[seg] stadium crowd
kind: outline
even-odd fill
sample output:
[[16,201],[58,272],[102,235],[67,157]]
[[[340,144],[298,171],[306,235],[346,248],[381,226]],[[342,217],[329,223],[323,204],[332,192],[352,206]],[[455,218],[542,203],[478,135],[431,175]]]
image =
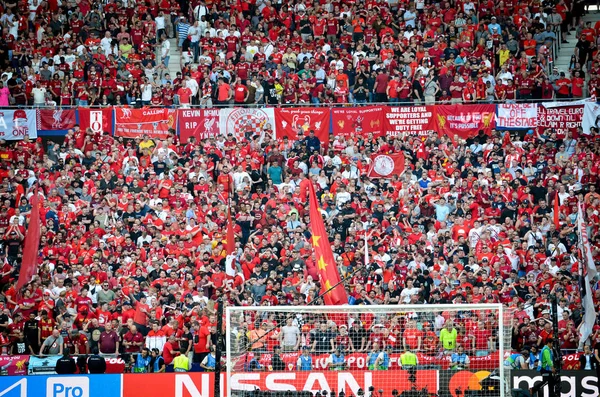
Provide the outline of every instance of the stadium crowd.
[[[2,75],[0,106],[32,104],[38,106],[53,104],[65,106],[151,105],[155,106],[253,104],[319,104],[385,102],[413,103],[495,101],[505,101],[580,97],[596,92],[598,85],[597,41],[599,27],[581,21],[586,7],[583,1],[471,1],[413,2],[398,1],[332,2],[235,1],[231,3],[207,1],[170,1],[136,2],[131,0],[98,2],[3,1],[0,20],[3,30],[0,42],[0,68]],[[565,42],[569,35],[576,35],[578,41],[569,70],[560,71],[552,67],[554,41]],[[174,76],[168,67],[173,52],[182,54]]]
[[[598,130],[589,135],[551,131],[519,133],[509,139],[499,131],[454,141],[445,136],[375,138],[370,134],[323,144],[311,134],[292,140],[237,141],[231,136],[179,142],[175,134],[163,141],[146,137],[128,140],[74,128],[62,142],[25,140],[5,145],[14,161],[1,163],[2,309],[0,344],[3,354],[60,354],[68,349],[73,353],[130,354],[155,349],[168,364],[178,352],[191,353],[194,362],[204,362],[216,341],[216,305],[305,305],[319,299],[320,282],[308,265],[315,260],[310,242],[307,200],[299,194],[301,181],[310,177],[317,189],[337,265],[353,305],[500,302],[515,310],[513,344],[515,351],[544,344],[551,334],[549,295],[558,296],[561,348],[577,350],[582,311],[576,253],[577,203],[584,203],[595,259],[600,256],[598,172],[599,150]],[[0,64],[3,69],[0,104],[110,105],[172,105],[176,94],[180,104],[365,102],[475,101],[495,98],[508,100],[582,96],[583,82],[546,72],[549,42],[566,38],[575,27],[583,42],[570,75],[590,73],[589,90],[597,85],[596,29],[581,25],[582,3],[514,2],[377,3],[285,4],[265,2],[204,3],[110,1],[106,3],[4,2]],[[290,349],[367,351],[377,344],[378,348],[453,351],[458,346],[474,356],[495,350],[498,338],[494,320],[441,313],[428,322],[406,316],[382,319],[371,315],[356,319],[349,329],[314,318],[285,325],[276,317],[250,316],[239,321],[236,338],[257,350]],[[22,292],[15,289],[35,184],[40,187],[42,230],[38,276]],[[365,173],[371,153],[405,152],[407,171],[388,180],[369,179]],[[228,202],[234,214],[237,275],[225,274],[225,236]],[[182,49],[183,69],[173,80],[166,72],[170,53]],[[589,344],[600,343],[600,327],[595,328]],[[364,233],[368,233],[369,262],[365,264]],[[558,199],[559,229],[552,221]],[[178,48],[170,48],[168,37],[178,37]],[[440,335],[451,333],[454,343]]]

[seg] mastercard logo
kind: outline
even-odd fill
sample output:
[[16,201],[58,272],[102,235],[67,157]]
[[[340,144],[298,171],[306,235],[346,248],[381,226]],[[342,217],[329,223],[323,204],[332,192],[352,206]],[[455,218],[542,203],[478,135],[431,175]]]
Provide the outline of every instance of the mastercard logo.
[[[480,381],[484,379],[490,375],[490,371],[479,371],[474,373],[469,371],[459,371],[453,375],[449,382],[449,389],[450,393],[453,397],[464,396],[465,390],[481,390]],[[460,388],[461,394],[457,394],[456,391]]]

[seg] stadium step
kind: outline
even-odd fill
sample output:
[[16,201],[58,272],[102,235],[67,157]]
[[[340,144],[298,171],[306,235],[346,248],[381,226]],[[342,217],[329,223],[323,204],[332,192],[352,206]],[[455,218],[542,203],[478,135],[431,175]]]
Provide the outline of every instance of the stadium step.
[[[574,50],[578,39],[574,31],[570,31],[571,35],[567,35],[566,38],[568,42],[562,44],[558,55],[553,66],[558,67],[559,71],[564,71],[568,78],[569,76],[569,68],[571,57],[574,53]],[[600,13],[598,13],[598,7],[594,5],[589,7],[589,13],[582,18],[586,22],[592,22],[592,27],[598,21],[600,20]]]

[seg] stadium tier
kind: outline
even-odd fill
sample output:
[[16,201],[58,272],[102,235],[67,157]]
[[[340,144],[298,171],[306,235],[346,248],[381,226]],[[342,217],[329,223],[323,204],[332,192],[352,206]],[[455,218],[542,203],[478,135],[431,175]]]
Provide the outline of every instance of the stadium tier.
[[0,396],[96,397],[106,375],[106,393],[119,395],[175,395],[268,397],[317,396],[527,396],[531,390],[553,396],[562,382],[573,396],[597,395],[587,377],[600,372],[599,292],[597,270],[600,259],[600,105],[598,5],[572,1],[346,1],[342,2],[236,1],[40,1],[0,2],[0,358],[0,389]]

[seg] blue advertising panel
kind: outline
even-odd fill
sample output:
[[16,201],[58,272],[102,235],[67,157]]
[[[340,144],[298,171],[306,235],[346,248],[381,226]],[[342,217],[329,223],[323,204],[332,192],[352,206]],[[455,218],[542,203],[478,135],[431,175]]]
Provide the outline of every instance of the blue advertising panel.
[[117,397],[121,395],[121,389],[122,375],[107,375],[41,376],[30,376],[26,377],[8,376],[0,377],[0,397],[100,397],[113,396]]

